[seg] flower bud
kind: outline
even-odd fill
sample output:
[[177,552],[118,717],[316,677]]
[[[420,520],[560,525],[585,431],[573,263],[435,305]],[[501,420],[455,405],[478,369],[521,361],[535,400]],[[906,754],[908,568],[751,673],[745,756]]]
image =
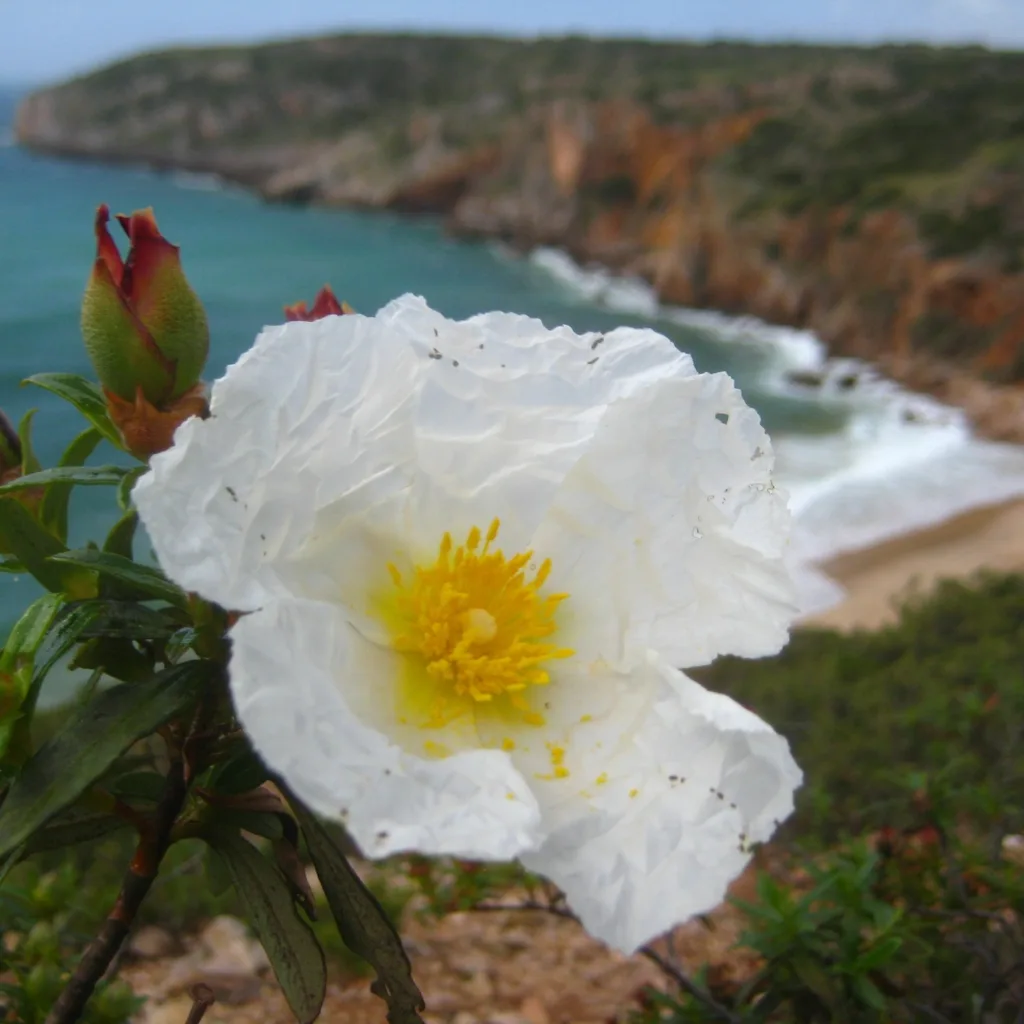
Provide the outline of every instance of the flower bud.
[[318,320],[330,315],[337,315],[350,314],[355,311],[345,302],[339,302],[329,285],[325,285],[316,296],[312,310],[308,309],[305,302],[301,301],[290,306],[285,306],[284,310],[287,321],[311,321]]
[[130,251],[124,261],[108,231],[109,207],[100,205],[95,220],[97,255],[83,301],[81,323],[86,348],[104,389],[133,404],[139,388],[147,401],[159,407],[185,394],[197,385],[207,358],[210,337],[205,311],[181,269],[178,247],[170,244],[159,232],[151,208],[117,218],[130,240]]
[[[22,434],[17,430],[5,414],[0,410],[0,485],[9,483],[25,475],[38,471],[41,467],[32,449],[31,438],[31,412],[22,422]],[[45,488],[27,488],[14,491],[10,497],[19,502],[35,515],[45,494]],[[4,540],[0,537],[0,554],[12,554]]]

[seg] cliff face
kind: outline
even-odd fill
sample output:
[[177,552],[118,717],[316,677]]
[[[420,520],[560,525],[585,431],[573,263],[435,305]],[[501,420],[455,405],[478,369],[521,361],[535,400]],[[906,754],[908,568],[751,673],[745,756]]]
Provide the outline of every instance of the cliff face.
[[536,42],[398,37],[344,37],[242,49],[179,51],[142,57],[28,98],[19,112],[17,134],[25,145],[53,153],[212,171],[243,182],[273,200],[374,206],[441,214],[456,234],[501,238],[523,248],[545,243],[649,280],[666,302],[746,314],[814,329],[835,352],[870,359],[909,384],[961,404],[991,436],[1024,438],[1024,55],[916,48],[850,49],[682,45],[554,40]]

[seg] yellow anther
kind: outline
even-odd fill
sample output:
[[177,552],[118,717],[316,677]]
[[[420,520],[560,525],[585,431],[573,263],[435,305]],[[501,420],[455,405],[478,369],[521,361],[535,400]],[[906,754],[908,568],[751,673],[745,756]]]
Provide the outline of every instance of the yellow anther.
[[482,705],[531,725],[543,724],[544,718],[529,704],[529,689],[549,684],[548,662],[569,657],[575,652],[548,642],[556,630],[555,615],[566,594],[540,594],[551,571],[551,560],[544,560],[530,580],[525,573],[534,555],[530,550],[507,558],[501,550],[489,550],[499,533],[500,520],[493,520],[481,545],[481,529],[472,527],[464,543],[456,547],[449,532],[443,535],[434,563],[416,567],[406,579],[393,564],[387,566],[394,590],[384,601],[384,614],[392,630],[395,649],[421,662],[418,677],[429,691],[418,696],[405,692],[410,704],[417,705],[422,726],[441,727]]

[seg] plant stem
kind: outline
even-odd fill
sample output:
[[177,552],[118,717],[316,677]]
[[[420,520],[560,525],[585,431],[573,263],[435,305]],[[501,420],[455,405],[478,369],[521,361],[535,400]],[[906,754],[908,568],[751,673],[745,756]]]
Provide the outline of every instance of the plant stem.
[[183,806],[188,790],[185,763],[181,753],[172,747],[171,761],[162,797],[152,820],[140,837],[134,856],[124,877],[118,897],[98,935],[90,943],[70,980],[46,1017],[45,1024],[73,1024],[78,1021],[99,980],[103,977],[130,931],[141,905],[157,876],[160,864],[170,844],[172,828]]
[[198,1024],[215,1001],[215,996],[213,990],[202,982],[192,987],[189,994],[193,997],[193,1005],[184,1024]]

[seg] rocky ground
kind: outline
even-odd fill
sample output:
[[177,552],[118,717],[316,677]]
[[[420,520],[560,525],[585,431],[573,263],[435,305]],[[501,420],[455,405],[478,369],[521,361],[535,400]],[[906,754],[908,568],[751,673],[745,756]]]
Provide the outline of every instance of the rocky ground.
[[[453,913],[439,921],[423,922],[410,913],[402,929],[416,980],[426,1000],[426,1024],[582,1024],[621,1021],[640,1006],[646,987],[667,990],[673,986],[663,971],[641,954],[630,957],[615,953],[587,935],[575,922],[535,910]],[[203,1018],[206,1024],[266,1024],[293,1021],[263,951],[240,920],[219,916],[192,936],[178,937],[156,927],[143,928],[133,937],[120,974],[147,1002],[136,1019],[137,1024],[184,1024],[194,1003],[190,991],[198,984],[208,985],[217,999]],[[689,973],[708,963],[712,976],[721,982],[748,976],[756,964],[752,954],[735,948],[744,923],[737,908],[725,904],[705,920],[686,923],[657,945],[657,952]],[[321,1018],[325,1023],[380,1024],[386,1020],[385,1005],[370,992],[369,979],[348,974],[334,965]],[[752,870],[734,885],[733,893],[749,898],[753,884]]]

